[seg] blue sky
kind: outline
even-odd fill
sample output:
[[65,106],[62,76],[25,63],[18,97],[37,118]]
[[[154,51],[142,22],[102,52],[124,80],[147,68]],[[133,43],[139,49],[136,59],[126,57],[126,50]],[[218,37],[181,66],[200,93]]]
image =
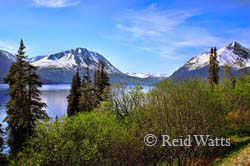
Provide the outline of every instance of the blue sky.
[[181,66],[192,57],[209,50],[211,46],[223,47],[233,41],[238,41],[244,46],[250,48],[250,0],[151,0],[7,0],[0,0],[0,49],[8,50],[13,53],[17,52],[20,38],[23,38],[27,48],[27,55],[32,56],[43,55],[55,53],[78,47],[83,47],[100,53],[119,69],[124,72],[166,73],[170,74]]

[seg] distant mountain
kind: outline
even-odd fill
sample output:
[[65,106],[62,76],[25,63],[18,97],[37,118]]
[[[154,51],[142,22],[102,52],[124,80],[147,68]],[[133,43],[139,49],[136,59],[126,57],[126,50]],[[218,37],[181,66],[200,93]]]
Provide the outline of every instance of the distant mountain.
[[[227,46],[218,50],[217,53],[218,56],[217,59],[219,61],[220,71],[220,76],[224,75],[223,74],[223,67],[224,65],[228,65],[232,67],[233,72],[235,75],[239,74],[240,70],[248,70],[250,66],[250,49],[248,49],[236,42],[232,42]],[[180,80],[191,77],[196,77],[207,78],[208,76],[209,60],[210,54],[211,53],[207,52],[192,58],[185,64],[171,75],[169,79],[177,81]],[[242,68],[237,62],[240,59],[241,59],[244,65]]]
[[[120,71],[109,62],[106,58],[99,54],[95,52],[90,51],[84,48],[71,49],[71,50],[45,56],[40,56],[29,58],[26,60],[32,63],[31,64],[38,67],[38,74],[40,75],[41,79],[45,83],[70,83],[73,75],[78,69],[81,75],[84,75],[87,64],[89,65],[91,75],[93,76],[94,72],[98,67],[98,64],[100,61],[104,63],[107,71],[109,75],[111,83],[122,83],[131,84],[150,85],[154,84],[158,82],[163,79],[156,77],[148,77],[142,78],[134,76],[129,75]],[[4,78],[9,69],[11,63],[15,62],[16,59],[15,56],[5,51],[0,51],[0,64],[2,63],[5,65],[1,65],[1,69],[0,78]]]
[[133,73],[125,72],[125,74],[126,74],[133,77],[144,78],[153,78],[166,79],[168,77],[167,74],[157,74],[143,73]]
[[3,80],[5,76],[9,70],[9,69],[11,65],[16,59],[15,55],[12,54],[8,52],[1,50],[0,51],[0,82],[3,82]]

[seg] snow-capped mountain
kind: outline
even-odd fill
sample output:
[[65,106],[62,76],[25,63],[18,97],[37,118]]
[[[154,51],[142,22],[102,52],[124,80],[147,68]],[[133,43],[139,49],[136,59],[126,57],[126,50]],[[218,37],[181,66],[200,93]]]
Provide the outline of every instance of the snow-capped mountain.
[[[244,68],[244,69],[250,67],[250,49],[248,49],[242,46],[238,43],[236,42],[232,42],[227,46],[218,50],[217,53],[217,59],[219,63],[221,70],[220,74],[222,75],[223,73],[223,66],[227,65],[231,66],[237,75],[237,71]],[[208,52],[207,52],[192,58],[183,66],[175,72],[170,76],[170,79],[175,80],[180,80],[184,79],[188,77],[201,77],[206,78],[208,75],[208,70],[210,53]],[[239,65],[239,63],[236,63],[240,60],[242,62],[243,66]]]
[[[71,50],[43,56],[39,56],[25,59],[38,68],[37,72],[40,76],[41,80],[45,83],[70,83],[73,76],[78,69],[82,77],[85,72],[87,66],[89,66],[91,76],[93,76],[94,72],[98,67],[98,62],[103,62],[109,75],[111,83],[124,83],[131,84],[150,85],[154,84],[162,80],[162,78],[149,76],[144,78],[135,76],[131,76],[120,71],[115,67],[104,57],[98,53],[90,51],[84,48],[71,49]],[[1,67],[0,76],[0,82],[3,82],[3,79],[7,73],[9,69],[11,64],[16,61],[16,57],[12,54],[5,51],[0,51],[0,69]]]
[[98,67],[98,63],[102,61],[105,65],[106,69],[108,73],[121,73],[118,69],[113,66],[110,62],[101,55],[95,52],[89,51],[87,49],[83,48],[77,48],[68,51],[62,52],[56,54],[52,54],[50,55],[37,57],[37,59],[31,62],[33,65],[39,67],[40,69],[47,68],[63,69],[68,70],[75,70],[75,71],[80,68],[85,68],[89,65],[90,70],[96,70]]
[[163,78],[161,79],[167,78],[167,74],[157,74],[143,73],[133,73],[125,72],[125,74],[126,74],[133,77],[144,78],[151,78],[149,77],[156,78]]
[[[236,69],[240,69],[241,67],[235,62],[237,62],[238,58],[241,58],[245,67],[249,67],[250,65],[250,50],[241,46],[239,43],[235,42],[234,42],[223,48],[217,51],[219,66],[224,66],[225,64],[230,66]],[[201,55],[193,58],[185,65],[189,70],[194,70],[198,68],[201,68],[208,65],[209,63],[209,61],[210,53],[205,53]]]

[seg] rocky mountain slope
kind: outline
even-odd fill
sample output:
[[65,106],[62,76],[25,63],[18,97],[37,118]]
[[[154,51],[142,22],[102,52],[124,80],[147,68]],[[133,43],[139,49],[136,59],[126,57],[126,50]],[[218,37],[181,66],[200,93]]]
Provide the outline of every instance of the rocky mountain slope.
[[12,54],[8,52],[1,50],[0,51],[0,82],[3,82],[4,77],[9,70],[9,69],[11,65],[16,59],[15,55]]

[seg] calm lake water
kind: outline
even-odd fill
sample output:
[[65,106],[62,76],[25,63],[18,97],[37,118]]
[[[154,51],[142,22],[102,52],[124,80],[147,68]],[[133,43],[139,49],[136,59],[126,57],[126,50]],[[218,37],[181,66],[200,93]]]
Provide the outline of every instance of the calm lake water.
[[[60,84],[58,85],[43,85],[40,89],[42,93],[41,94],[42,101],[46,103],[48,107],[46,109],[47,112],[50,117],[55,118],[56,116],[60,117],[64,115],[66,115],[67,105],[67,97],[69,93],[70,85],[68,84]],[[0,119],[1,123],[2,121],[6,116],[6,112],[5,103],[7,103],[9,99],[9,97],[5,95],[7,91],[8,87],[8,85],[4,84],[0,84]],[[153,86],[143,86],[144,91],[149,91],[152,87]]]

